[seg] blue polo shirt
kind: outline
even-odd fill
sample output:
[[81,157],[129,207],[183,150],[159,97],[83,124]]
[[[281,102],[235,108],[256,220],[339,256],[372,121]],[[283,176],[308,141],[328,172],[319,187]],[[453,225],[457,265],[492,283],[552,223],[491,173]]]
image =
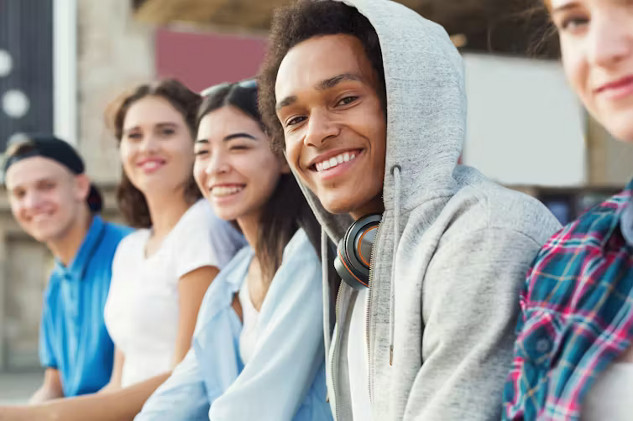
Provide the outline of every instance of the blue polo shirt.
[[44,300],[40,331],[39,351],[41,363],[44,367],[58,369],[65,397],[74,396],[98,391],[109,381],[113,364],[113,355],[114,347],[104,324],[104,309],[111,280],[112,262],[117,246],[122,238],[129,233],[132,229],[105,222],[99,216],[95,215],[85,238],[70,266],[66,267],[56,259],[55,266],[44,293]]

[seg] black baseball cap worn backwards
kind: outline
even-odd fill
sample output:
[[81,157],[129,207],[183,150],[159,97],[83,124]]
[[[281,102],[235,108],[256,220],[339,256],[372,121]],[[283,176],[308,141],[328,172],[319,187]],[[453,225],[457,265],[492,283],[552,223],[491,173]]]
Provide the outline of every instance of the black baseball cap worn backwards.
[[[4,182],[8,170],[13,164],[27,158],[36,157],[44,157],[55,161],[66,167],[70,172],[77,175],[85,173],[85,166],[82,159],[74,148],[68,143],[52,135],[44,135],[38,134],[21,137],[15,141],[9,143],[2,171]],[[102,197],[95,185],[91,183],[90,187],[90,191],[86,200],[91,211],[96,212],[101,211],[103,203]]]

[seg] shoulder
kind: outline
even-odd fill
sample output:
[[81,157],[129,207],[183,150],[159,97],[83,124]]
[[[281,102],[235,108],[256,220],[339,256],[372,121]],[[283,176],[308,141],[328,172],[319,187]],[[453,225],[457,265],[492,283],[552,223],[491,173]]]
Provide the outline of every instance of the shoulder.
[[221,221],[214,213],[209,203],[205,199],[200,199],[191,206],[182,217],[182,225],[188,227],[198,226],[198,228],[206,226],[210,226],[218,221]]
[[448,234],[484,230],[489,230],[527,238],[540,246],[556,231],[560,228],[560,224],[549,210],[538,200],[528,195],[502,186],[488,179],[475,170],[467,168],[462,170],[464,174],[459,179],[460,187],[457,191],[447,202],[442,212],[450,215],[452,219]]
[[577,252],[584,250],[601,249],[605,241],[617,226],[619,221],[619,212],[627,202],[628,196],[622,194],[618,194],[595,206],[584,213],[580,217],[568,224],[555,234],[549,238],[539,254],[539,258],[544,257],[550,254],[558,254],[563,250],[573,250]]
[[206,242],[210,241],[211,235],[216,236],[221,236],[223,231],[234,230],[228,222],[223,220],[216,216],[208,202],[204,199],[200,199],[189,208],[182,217],[174,229],[174,236],[180,238],[185,237],[189,240],[196,239],[202,239]]
[[103,221],[103,229],[104,233],[103,238],[103,244],[109,247],[116,249],[119,243],[129,235],[135,232],[132,228],[107,221]]
[[143,248],[147,239],[149,236],[149,229],[142,228],[131,232],[120,240],[115,248],[113,264],[116,268],[117,264],[128,260],[137,254],[135,252]]
[[619,228],[619,213],[626,203],[629,197],[626,193],[621,193],[610,198],[592,208],[549,238],[539,252],[528,274],[528,281],[529,299],[539,301],[545,298],[554,287],[562,291],[564,285],[574,289],[579,286],[575,280],[580,280],[591,283],[603,274],[608,266],[610,272],[616,271],[619,264],[628,265],[621,270],[631,270],[624,239],[620,236],[612,236]]
[[310,261],[314,260],[319,261],[318,256],[315,249],[304,230],[299,228],[284,248],[283,257],[283,261],[290,260],[288,259]]

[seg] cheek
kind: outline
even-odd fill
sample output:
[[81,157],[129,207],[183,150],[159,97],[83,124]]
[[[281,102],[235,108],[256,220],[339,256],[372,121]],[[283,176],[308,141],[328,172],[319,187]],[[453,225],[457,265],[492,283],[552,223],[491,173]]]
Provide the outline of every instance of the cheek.
[[21,203],[12,200],[10,203],[11,210],[13,217],[17,220],[21,220],[24,212],[24,205],[23,207]]
[[285,149],[285,153],[288,164],[292,170],[297,171],[300,157],[301,153],[301,142],[295,141],[291,139],[286,138]]
[[206,175],[205,166],[201,160],[195,160],[193,167],[193,175],[196,182],[201,191],[206,195],[206,190],[204,186],[206,182]]
[[566,77],[570,85],[577,95],[585,98],[587,82],[587,66],[581,54],[578,49],[568,43],[561,43],[561,49],[563,69]]
[[126,142],[121,142],[119,149],[119,157],[124,168],[128,174],[132,167],[131,162],[133,155],[133,148]]

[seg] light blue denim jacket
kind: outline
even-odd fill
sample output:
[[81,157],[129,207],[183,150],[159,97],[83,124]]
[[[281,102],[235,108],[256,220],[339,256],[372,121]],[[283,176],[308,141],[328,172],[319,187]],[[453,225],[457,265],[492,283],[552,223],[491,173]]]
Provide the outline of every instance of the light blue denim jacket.
[[216,421],[265,420],[326,421],[333,419],[326,398],[320,260],[303,230],[299,230],[285,247],[281,266],[276,273],[261,308],[258,321],[260,334],[251,360],[245,367],[240,358],[239,340],[242,324],[230,304],[245,278],[254,251],[249,247],[243,248],[216,277],[206,293],[199,313],[191,349],[169,378],[149,399],[135,421],[209,420]]

